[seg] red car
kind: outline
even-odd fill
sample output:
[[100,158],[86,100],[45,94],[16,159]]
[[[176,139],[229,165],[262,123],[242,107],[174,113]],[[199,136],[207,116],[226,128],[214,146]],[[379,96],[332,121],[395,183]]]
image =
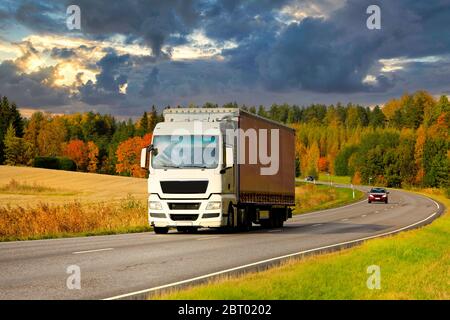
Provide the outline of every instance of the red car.
[[382,188],[372,188],[368,193],[368,203],[370,203],[373,201],[383,202],[387,204],[388,202],[388,196],[389,192],[386,189]]

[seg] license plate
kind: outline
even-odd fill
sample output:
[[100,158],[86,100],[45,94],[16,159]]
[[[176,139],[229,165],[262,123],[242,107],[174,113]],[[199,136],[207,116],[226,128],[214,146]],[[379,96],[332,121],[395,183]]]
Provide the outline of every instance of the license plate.
[[193,222],[187,221],[178,221],[177,223],[176,221],[176,226],[192,226],[194,225]]

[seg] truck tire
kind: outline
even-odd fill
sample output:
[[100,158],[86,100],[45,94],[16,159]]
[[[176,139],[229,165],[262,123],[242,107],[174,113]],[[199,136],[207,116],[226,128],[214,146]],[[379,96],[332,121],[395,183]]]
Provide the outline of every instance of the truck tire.
[[167,234],[169,230],[169,228],[167,227],[154,227],[154,233],[157,234]]

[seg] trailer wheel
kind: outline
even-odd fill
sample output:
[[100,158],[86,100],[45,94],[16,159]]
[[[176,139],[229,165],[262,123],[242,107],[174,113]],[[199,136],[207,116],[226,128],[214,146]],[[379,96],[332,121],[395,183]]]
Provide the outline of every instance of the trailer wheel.
[[169,228],[167,227],[154,227],[154,233],[157,234],[167,234],[169,230]]

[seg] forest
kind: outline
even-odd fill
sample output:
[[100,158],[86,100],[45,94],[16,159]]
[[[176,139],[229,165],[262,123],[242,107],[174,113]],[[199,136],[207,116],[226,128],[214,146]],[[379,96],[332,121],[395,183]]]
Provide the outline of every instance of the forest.
[[[340,176],[351,176],[354,184],[374,184],[392,187],[412,186],[429,187],[449,187],[450,149],[449,129],[450,125],[450,104],[446,95],[436,98],[426,91],[417,91],[388,101],[382,106],[369,107],[351,103],[331,105],[315,104],[304,106],[284,104],[274,104],[269,107],[239,105],[235,103],[228,103],[219,107],[242,108],[264,117],[287,124],[296,129],[296,144],[297,176],[316,175],[322,172]],[[139,177],[145,177],[146,172],[139,167],[140,149],[150,143],[152,130],[163,117],[154,105],[137,120],[118,121],[113,115],[90,112],[58,115],[42,112],[34,112],[29,119],[22,117],[15,103],[4,96],[0,98],[0,164],[29,166]],[[216,108],[220,106],[209,102],[200,107],[207,108]]]

